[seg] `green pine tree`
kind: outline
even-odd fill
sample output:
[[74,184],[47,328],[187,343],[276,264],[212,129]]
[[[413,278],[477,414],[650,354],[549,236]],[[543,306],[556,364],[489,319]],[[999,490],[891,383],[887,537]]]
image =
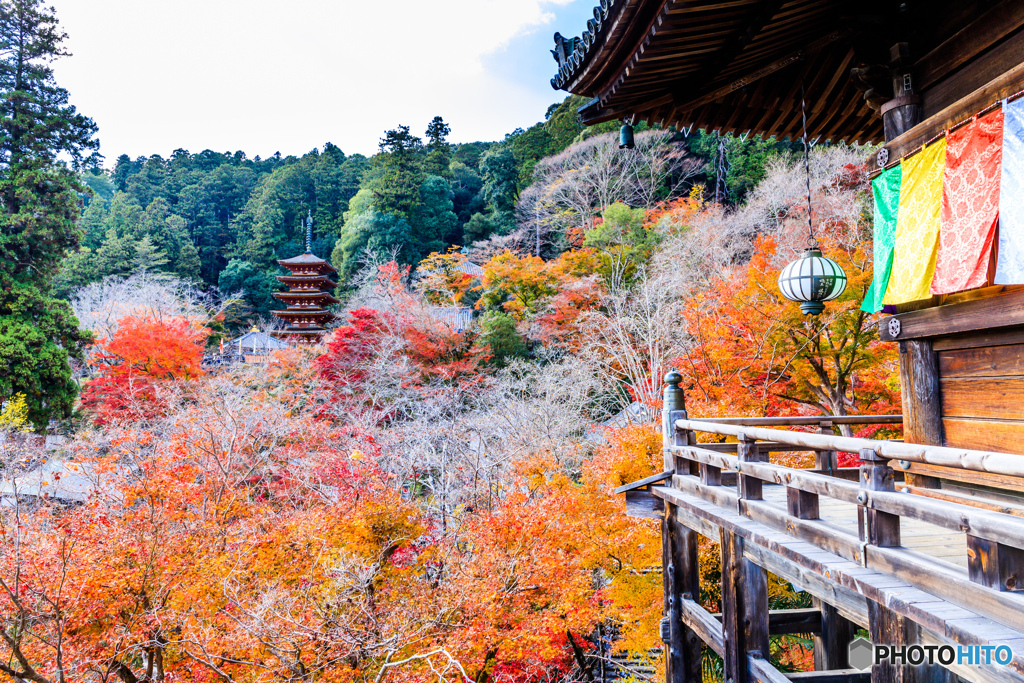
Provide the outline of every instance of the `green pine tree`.
[[132,271],[143,270],[161,270],[169,261],[166,253],[155,245],[149,235],[145,235],[135,246],[132,264]]
[[423,167],[423,148],[421,139],[410,134],[409,126],[399,126],[397,129],[386,131],[385,136],[380,142],[380,153],[373,157],[369,171],[369,185],[374,197],[373,205],[377,211],[401,217],[409,221],[421,199],[420,190],[424,178]]
[[191,241],[186,241],[183,245],[179,253],[178,259],[175,261],[173,269],[177,274],[184,278],[196,281],[200,279],[200,273],[201,263],[198,251]]
[[450,178],[450,166],[452,158],[451,146],[446,140],[451,131],[451,127],[439,116],[435,116],[426,129],[427,144],[426,149],[427,153],[423,171],[429,174],[446,178]]
[[97,272],[97,279],[116,274],[127,274],[132,272],[135,259],[135,242],[131,237],[120,236],[115,229],[109,228],[102,245],[95,251],[95,265]]
[[53,11],[38,0],[1,0],[0,5],[0,223],[0,397],[25,392],[29,406],[29,417],[37,429],[46,429],[51,419],[70,416],[77,391],[72,379],[68,356],[80,358],[90,335],[79,330],[78,323],[67,304],[52,298],[52,285],[64,256],[78,248],[80,233],[76,225],[81,209],[80,193],[87,191],[75,171],[95,161],[95,124],[68,104],[68,92],[56,84],[50,64],[54,59],[68,55],[62,46],[65,36]]

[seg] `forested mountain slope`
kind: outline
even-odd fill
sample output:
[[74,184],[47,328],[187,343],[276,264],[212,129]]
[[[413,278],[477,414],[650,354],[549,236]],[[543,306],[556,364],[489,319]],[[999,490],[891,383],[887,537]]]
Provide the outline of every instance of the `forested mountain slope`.
[[[513,233],[531,209],[519,197],[536,195],[555,158],[574,143],[617,129],[613,125],[584,130],[575,112],[582,100],[570,97],[546,111],[545,120],[525,130],[518,129],[499,142],[449,145],[450,128],[439,116],[429,123],[422,139],[404,125],[384,133],[376,156],[348,155],[331,142],[302,156],[249,157],[242,151],[231,153],[174,151],[169,158],[118,156],[110,170],[94,169],[83,174],[85,186],[81,249],[68,257],[55,284],[56,294],[67,297],[77,288],[111,275],[126,275],[143,268],[201,282],[226,294],[243,291],[252,316],[265,316],[277,303],[269,294],[277,289],[275,260],[294,256],[304,249],[303,219],[311,212],[314,222],[314,251],[333,260],[347,279],[370,252],[396,255],[400,263],[415,265],[429,254]],[[695,132],[690,137],[674,136],[671,155],[691,157],[696,165],[684,180],[687,187],[696,181],[713,188],[720,178],[724,198],[736,202],[762,173],[767,154],[789,147],[787,143],[736,140]],[[545,241],[548,255],[564,249],[561,233]],[[719,143],[725,147],[726,168],[719,168]],[[655,196],[666,197],[668,187],[657,187]]]

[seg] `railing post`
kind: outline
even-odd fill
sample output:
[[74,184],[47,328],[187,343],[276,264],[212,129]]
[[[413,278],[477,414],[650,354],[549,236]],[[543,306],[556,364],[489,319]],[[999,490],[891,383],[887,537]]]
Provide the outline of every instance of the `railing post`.
[[[894,491],[894,474],[886,459],[879,456],[874,449],[861,449],[860,484],[863,489],[858,510],[858,518],[860,537],[863,542],[882,547],[900,546],[900,518],[896,515],[872,509],[868,505],[871,491]],[[883,605],[868,600],[869,634],[872,643],[887,645],[908,645],[916,642],[916,624]],[[884,662],[872,666],[871,681],[882,683],[907,683],[917,679],[912,667]]]
[[968,569],[970,580],[998,591],[1024,591],[1024,550],[993,541],[967,534]]
[[809,520],[818,519],[820,515],[819,506],[819,496],[816,494],[789,487],[787,487],[787,510],[790,515],[799,519]]
[[[739,497],[746,500],[762,500],[763,494],[763,481],[750,475],[738,474],[737,490]],[[755,440],[746,438],[744,434],[739,434],[738,459],[742,462],[768,462],[767,453],[762,453],[758,447]]]
[[[673,371],[666,374],[664,378],[665,385],[663,397],[663,442],[665,446],[680,446],[694,444],[696,440],[691,432],[679,433],[675,427],[675,422],[680,419],[687,419],[687,413],[685,407],[685,394],[680,385],[682,378],[679,373]],[[664,450],[664,465],[665,471],[676,471],[676,455],[670,451]],[[697,474],[696,463],[690,461],[688,472],[681,472],[681,474]]]
[[896,515],[876,510],[867,506],[869,496],[871,491],[880,491],[891,492],[895,490],[893,469],[889,467],[886,459],[881,457],[872,449],[861,449],[860,458],[864,464],[860,465],[860,485],[865,490],[860,494],[865,497],[858,509],[858,517],[860,536],[862,541],[881,547],[894,547],[900,545],[900,517]]
[[[835,475],[835,470],[838,466],[838,455],[836,450],[830,450],[826,451],[815,451],[815,468],[820,471],[831,475]],[[833,422],[830,420],[823,420],[819,422],[819,433],[829,435],[833,434]]]
[[722,529],[720,533],[722,561],[722,602],[724,645],[724,683],[745,683],[749,680],[747,654],[754,654],[764,659],[769,658],[769,648],[767,574],[765,570],[743,557],[743,539],[733,532]]

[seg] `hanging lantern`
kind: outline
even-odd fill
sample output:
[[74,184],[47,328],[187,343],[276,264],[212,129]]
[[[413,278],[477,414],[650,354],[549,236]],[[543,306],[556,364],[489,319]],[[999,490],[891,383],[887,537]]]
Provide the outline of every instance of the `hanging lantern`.
[[810,248],[804,252],[799,259],[791,263],[781,272],[778,282],[782,294],[789,300],[801,303],[803,314],[818,315],[825,309],[823,302],[836,299],[845,291],[847,280],[846,274],[836,262],[822,255],[818,248]]
[[620,142],[619,149],[634,149],[635,146],[633,126],[628,121],[620,128]]
[[803,132],[803,157],[806,179],[808,234],[808,246],[800,258],[786,266],[780,274],[778,284],[783,296],[791,301],[800,302],[802,312],[806,315],[818,315],[824,311],[824,302],[836,299],[845,291],[847,280],[846,274],[836,262],[822,255],[814,235],[810,170],[809,163],[809,144],[807,132],[806,101],[803,85],[801,85],[801,101]]

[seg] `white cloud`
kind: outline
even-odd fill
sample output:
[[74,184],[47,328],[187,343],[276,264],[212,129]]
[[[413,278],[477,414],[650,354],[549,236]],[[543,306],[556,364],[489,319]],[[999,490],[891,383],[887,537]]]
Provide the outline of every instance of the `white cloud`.
[[133,155],[169,152],[175,147],[247,150],[250,154],[301,153],[330,139],[347,151],[372,152],[383,130],[403,122],[420,130],[435,113],[452,123],[455,139],[494,139],[515,127],[537,120],[553,98],[545,74],[537,74],[528,87],[503,81],[487,71],[487,60],[517,57],[501,51],[523,35],[551,25],[557,11],[571,4],[593,4],[594,0],[289,0],[55,0],[58,16],[71,37],[69,44],[75,56],[57,63],[57,80],[71,91],[73,103],[99,123],[104,153],[111,158],[123,152]]

